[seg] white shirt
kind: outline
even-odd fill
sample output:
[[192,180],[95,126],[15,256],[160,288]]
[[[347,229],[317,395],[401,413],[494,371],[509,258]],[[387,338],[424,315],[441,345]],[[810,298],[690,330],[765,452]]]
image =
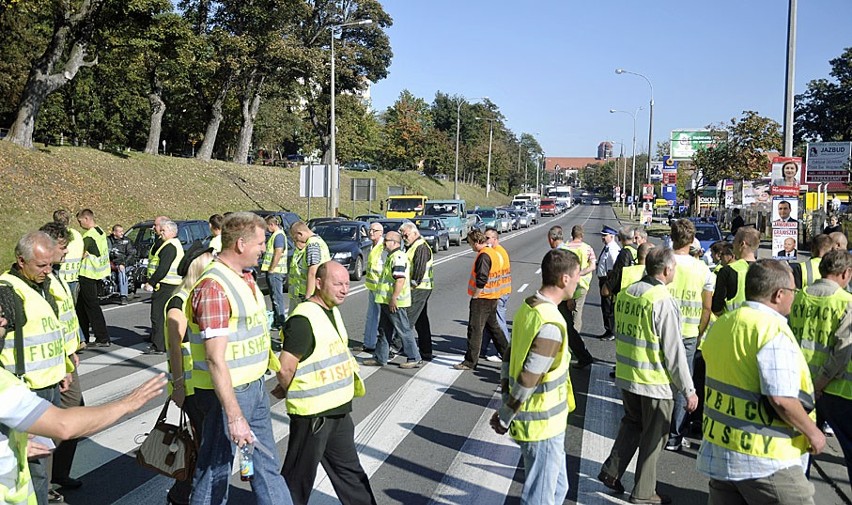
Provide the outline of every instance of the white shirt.
[[621,248],[614,238],[609,244],[607,244],[600,257],[597,264],[597,273],[598,277],[606,277],[613,268],[616,259],[621,249]]
[[4,428],[0,433],[0,485],[5,486],[10,489],[16,489],[17,473],[17,459],[12,449],[6,430],[8,427],[19,432],[25,432],[50,407],[49,403],[36,395],[22,382],[6,370],[0,369],[0,423]]

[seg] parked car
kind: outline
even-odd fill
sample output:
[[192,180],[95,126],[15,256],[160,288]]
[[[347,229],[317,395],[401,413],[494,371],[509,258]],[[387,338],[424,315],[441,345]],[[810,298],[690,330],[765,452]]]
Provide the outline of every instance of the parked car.
[[273,215],[278,216],[281,223],[281,226],[285,233],[289,238],[289,231],[291,226],[296,222],[301,220],[300,216],[293,212],[285,210],[281,211],[259,210],[253,210],[252,212],[264,218]]
[[[147,282],[147,268],[149,251],[155,240],[153,229],[153,220],[133,224],[126,232],[124,236],[130,240],[137,252],[137,263],[135,278],[128,278],[129,283],[134,283],[133,289],[137,289]],[[195,241],[209,242],[211,235],[207,221],[201,220],[176,220],[178,230],[177,237],[184,250],[188,250]]]
[[467,209],[465,200],[427,200],[424,212],[424,216],[434,216],[440,218],[447,229],[451,240],[454,244],[459,245],[465,240],[472,224],[472,220],[466,209]]
[[601,203],[600,199],[598,198],[593,198],[591,202],[592,205],[600,205]]
[[710,256],[709,251],[711,246],[714,242],[724,239],[719,228],[715,223],[701,222],[695,222],[696,233],[695,237],[700,242],[702,250],[705,252],[705,262],[707,258],[711,258],[709,262],[712,263],[712,259]]
[[319,224],[313,229],[314,233],[323,239],[328,246],[332,259],[346,267],[352,281],[358,281],[366,271],[366,259],[372,246],[372,242],[369,238],[368,233],[369,224],[362,221],[353,221],[341,220],[339,221],[330,221]]
[[354,220],[357,221],[363,221],[369,223],[379,220],[384,219],[384,216],[377,214],[363,214],[355,217]]
[[321,224],[325,224],[331,222],[339,221],[343,221],[346,219],[342,217],[318,217],[307,220],[306,224],[308,228],[314,231],[315,227]]
[[538,207],[534,205],[529,205],[525,208],[531,224],[532,225],[538,224],[540,218],[539,213]]
[[557,215],[557,208],[555,199],[546,198],[541,200],[540,207],[540,212],[541,216],[553,216]]
[[513,230],[513,220],[507,211],[498,209],[497,213],[499,221],[498,222],[499,225],[497,229],[499,233],[509,232]]
[[394,231],[398,232],[401,225],[407,222],[410,222],[410,220],[406,218],[383,218],[385,219],[375,220],[382,225],[384,229],[384,233],[387,233],[389,231]]
[[501,227],[497,209],[490,207],[480,207],[473,212],[481,218],[481,229],[484,230],[489,227],[492,227],[499,230]]
[[343,168],[347,170],[354,171],[361,171],[361,172],[373,170],[372,164],[360,160],[356,160],[344,165]]
[[450,234],[440,218],[436,217],[417,217],[412,220],[429,246],[432,248],[433,252],[437,253],[439,249],[448,250],[450,243]]
[[526,210],[521,210],[515,209],[510,211],[517,219],[519,228],[528,228],[531,224],[531,220],[529,215]]
[[519,216],[515,213],[513,209],[507,208],[499,208],[498,211],[504,211],[509,222],[509,231],[516,230],[520,228],[520,221]]
[[484,232],[485,228],[486,228],[483,221],[481,216],[477,214],[469,214],[472,218],[471,225],[471,230],[475,229]]

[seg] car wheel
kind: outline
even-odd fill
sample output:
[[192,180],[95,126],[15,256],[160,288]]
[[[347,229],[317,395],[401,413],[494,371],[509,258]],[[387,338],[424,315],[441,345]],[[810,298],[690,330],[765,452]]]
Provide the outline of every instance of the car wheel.
[[448,236],[447,238],[444,245],[443,250],[445,251],[449,250],[450,243],[449,238]]
[[432,247],[433,254],[436,254],[439,250],[439,240],[436,236],[436,239],[434,244]]
[[361,280],[364,269],[364,265],[362,257],[359,255],[356,259],[354,271],[350,275],[350,280],[357,281]]

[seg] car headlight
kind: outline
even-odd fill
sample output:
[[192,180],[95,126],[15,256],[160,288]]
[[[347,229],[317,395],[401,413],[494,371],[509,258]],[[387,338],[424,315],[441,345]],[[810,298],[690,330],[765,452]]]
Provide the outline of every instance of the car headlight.
[[459,230],[459,228],[457,227],[450,227],[449,230],[449,232],[458,232]]
[[343,252],[337,252],[333,254],[333,258],[336,259],[346,259],[351,258],[352,254],[351,252],[345,251]]

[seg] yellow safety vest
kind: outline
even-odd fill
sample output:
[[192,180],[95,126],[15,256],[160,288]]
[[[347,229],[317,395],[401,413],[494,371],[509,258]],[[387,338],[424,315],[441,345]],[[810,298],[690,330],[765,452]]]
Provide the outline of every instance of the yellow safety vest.
[[[502,287],[501,268],[502,258],[500,254],[491,247],[485,247],[479,253],[478,257],[482,254],[487,254],[491,260],[491,265],[488,276],[487,282],[480,292],[480,298],[485,299],[498,299],[502,296],[503,286]],[[468,286],[468,295],[472,297],[476,289],[476,259],[472,266]]]
[[109,260],[108,253],[109,249],[107,239],[105,233],[98,233],[98,227],[92,227],[84,233],[83,238],[93,238],[99,251],[98,255],[87,254],[83,257],[79,273],[79,277],[83,277],[95,280],[99,280],[108,277],[110,274]]
[[290,298],[297,298],[306,296],[308,264],[306,254],[308,246],[315,243],[319,245],[320,249],[320,264],[330,261],[331,257],[327,245],[322,238],[316,235],[313,235],[307,239],[305,247],[301,249],[296,248],[292,257],[289,270],[290,274],[288,278],[289,287],[288,291]]
[[[579,258],[580,270],[584,270],[590,266],[590,256],[591,246],[583,242],[576,244],[569,242],[563,242],[559,247],[559,248],[571,251]],[[580,277],[580,281],[578,283],[578,287],[588,291],[590,287],[593,272],[589,272],[588,274]]]
[[[218,261],[210,263],[193,289],[206,279],[212,279],[221,286],[229,302],[230,310],[228,343],[225,352],[225,357],[234,387],[250,383],[262,377],[267,369],[275,371],[280,370],[280,363],[272,351],[265,303],[262,292],[255,287],[254,293],[244,279],[224,264]],[[207,361],[207,357],[201,330],[195,321],[191,303],[186,303],[187,335],[189,340],[193,367],[190,384],[195,389],[214,389]]]
[[275,269],[271,273],[287,273],[287,240],[284,232],[279,229],[272,234],[267,241],[265,252],[262,259],[261,271],[265,272],[269,271],[275,250],[274,244],[276,237],[281,236],[284,238],[284,245],[281,257],[280,257]]
[[[837,343],[837,328],[847,308],[852,301],[852,295],[839,287],[831,296],[817,296],[809,294],[806,290],[798,291],[789,316],[790,326],[801,347],[812,376],[816,376],[833,351]],[[834,378],[825,388],[826,393],[852,400],[852,361],[849,361],[841,377]]]
[[63,260],[60,264],[58,275],[61,279],[67,282],[77,282],[82,261],[83,253],[83,237],[76,229],[68,228],[71,237],[67,244],[67,252]]
[[629,266],[623,267],[622,271],[622,275],[619,293],[627,289],[629,286],[642,279],[645,274],[645,266],[637,264]]
[[[42,389],[58,384],[66,375],[66,344],[62,326],[57,315],[47,300],[16,276],[7,271],[0,276],[0,282],[10,285],[22,300],[26,322],[21,329],[23,341],[24,369],[23,379],[30,389]],[[16,353],[14,332],[9,332],[4,339],[0,360],[5,368],[11,373],[16,374]]]
[[433,277],[433,257],[431,249],[422,236],[421,236],[407,249],[406,254],[409,261],[409,265],[413,264],[415,253],[418,247],[425,247],[429,255],[429,259],[427,263],[426,270],[422,279],[415,289],[432,290],[434,284]]
[[[16,461],[15,465],[8,474],[0,475],[0,503],[7,505],[36,505],[37,501],[31,481],[31,476],[27,459],[27,446],[29,438],[27,433],[8,428],[6,435],[8,447]],[[0,368],[0,399],[3,399],[10,390],[17,387],[23,387],[20,381],[12,374]]]
[[511,287],[511,263],[507,250],[500,245],[493,248],[496,253],[497,252],[501,260],[500,273],[500,283],[501,287],[500,294],[501,297],[511,295],[512,290]]
[[383,268],[383,264],[382,255],[384,251],[384,242],[374,245],[367,257],[367,272],[365,278],[365,288],[370,291],[373,292],[377,291],[379,282]]
[[[57,304],[59,312],[58,317],[64,337],[65,343],[65,355],[69,356],[73,354],[78,350],[80,343],[80,329],[75,307],[72,293],[66,283],[53,274],[49,274],[50,282],[50,293],[54,298]],[[66,358],[66,372],[71,373],[74,369],[73,361]]]
[[654,330],[653,305],[661,300],[672,298],[665,285],[655,285],[639,296],[632,295],[628,290],[619,292],[615,306],[616,338],[616,377],[636,384],[657,385],[671,384],[671,377],[665,365],[665,360],[659,337]]
[[821,258],[813,258],[801,263],[802,269],[802,288],[812,285],[816,280],[821,279],[821,275],[819,271],[819,266],[821,262]]
[[[396,280],[393,276],[393,268],[395,261],[399,258],[405,258],[405,275],[406,279],[410,279],[410,263],[406,254],[399,248],[389,254],[385,262],[383,269],[375,295],[375,300],[377,304],[389,304],[395,288]],[[406,308],[411,306],[411,296],[410,283],[406,281],[396,301],[397,307],[402,308]]]
[[728,264],[737,274],[737,294],[731,299],[726,299],[725,306],[727,312],[731,312],[740,307],[745,300],[745,279],[749,267],[749,263],[742,259],[740,259]]
[[177,252],[174,260],[169,266],[169,268],[164,278],[160,280],[160,284],[179,285],[182,281],[182,277],[177,272],[177,268],[185,253],[179,240],[175,237],[163,242],[149,261],[147,269],[149,279],[153,276],[159,266],[161,250],[169,244],[173,244]]
[[312,328],[315,344],[313,353],[298,364],[287,394],[286,405],[288,413],[302,416],[318,414],[343,405],[352,400],[354,396],[354,375],[358,367],[357,363],[348,350],[348,337],[344,323],[337,307],[332,308],[334,325],[329,319],[322,307],[310,300],[298,305],[290,316],[303,316],[308,320]]
[[667,287],[672,296],[679,302],[681,314],[681,333],[683,339],[697,338],[699,334],[699,327],[703,306],[702,296],[706,279],[710,272],[708,267],[700,260],[687,256],[685,262],[677,261],[674,279]]
[[539,441],[551,438],[564,432],[567,426],[568,415],[575,407],[572,383],[569,374],[570,351],[567,344],[567,330],[565,321],[554,304],[539,300],[534,296],[526,299],[515,315],[512,331],[512,349],[509,366],[509,386],[513,387],[522,370],[534,338],[544,324],[552,324],[560,329],[562,343],[551,367],[543,376],[530,398],[522,404],[516,416],[510,425],[509,432],[513,439],[520,442]]
[[[795,338],[784,320],[748,306],[742,306],[737,310],[719,317],[701,346],[706,365],[706,374],[703,431],[704,441],[740,453],[777,460],[788,460],[801,457],[810,447],[806,437],[780,418],[761,393],[757,354],[770,340],[781,334],[795,344]],[[805,357],[800,356],[801,380],[799,398],[810,409],[813,405],[813,387]],[[810,415],[815,418],[813,410]]]
[[[212,237],[209,243],[209,247],[213,249],[215,253],[220,253],[222,248],[222,238],[221,233],[220,235],[216,235]],[[286,263],[286,248],[283,258]],[[285,248],[286,246],[286,240],[285,242]]]
[[630,252],[632,259],[634,263],[638,261],[638,249],[633,245],[626,245],[624,248],[628,250]]
[[[191,345],[186,335],[181,335],[181,346],[180,346],[183,368],[184,388],[186,396],[194,394],[194,388],[192,384],[193,360]],[[168,321],[168,308],[172,300],[176,299],[180,299],[182,303],[182,309],[185,315],[190,293],[186,289],[181,289],[168,301],[165,310],[165,320]],[[167,359],[167,364],[169,371],[168,393],[171,394],[173,390],[173,381],[176,380],[175,373],[171,368],[171,361]],[[164,328],[165,336],[165,348],[168,354],[170,346],[169,324],[166,324]]]

